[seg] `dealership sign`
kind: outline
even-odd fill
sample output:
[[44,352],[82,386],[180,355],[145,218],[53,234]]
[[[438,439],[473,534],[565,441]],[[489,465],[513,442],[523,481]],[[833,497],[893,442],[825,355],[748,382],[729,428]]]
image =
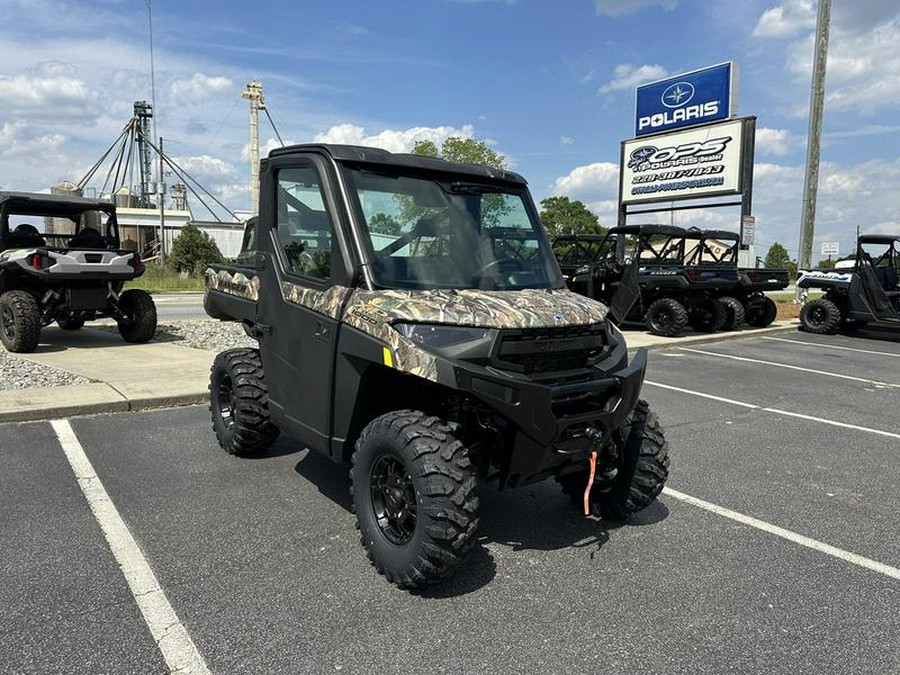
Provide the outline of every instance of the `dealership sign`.
[[743,184],[741,172],[743,165],[744,120],[735,120],[651,138],[638,138],[622,142],[620,199],[622,204],[665,201],[742,193]]
[[733,61],[682,74],[636,87],[636,112],[635,137],[675,130],[690,126],[729,119],[736,114],[736,65]]

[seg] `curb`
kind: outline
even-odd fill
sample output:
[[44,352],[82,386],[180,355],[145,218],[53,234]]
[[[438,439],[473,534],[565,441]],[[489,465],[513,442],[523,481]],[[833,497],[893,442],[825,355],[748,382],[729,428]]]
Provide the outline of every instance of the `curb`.
[[[756,328],[739,331],[698,335],[690,335],[672,338],[662,338],[667,341],[627,348],[630,352],[640,348],[644,348],[650,351],[656,351],[679,347],[688,344],[699,344],[721,342],[752,338],[758,336],[799,330],[799,320],[791,319],[789,323],[779,322],[780,325],[771,325],[765,328]],[[628,336],[626,332],[626,345]]]

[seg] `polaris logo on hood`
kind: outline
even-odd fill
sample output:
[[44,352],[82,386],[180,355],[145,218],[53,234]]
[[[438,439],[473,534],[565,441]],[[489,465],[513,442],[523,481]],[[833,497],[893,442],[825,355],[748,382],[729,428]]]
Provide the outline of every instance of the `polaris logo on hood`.
[[635,136],[639,136],[678,129],[698,124],[727,119],[736,112],[733,97],[733,82],[736,64],[730,62],[679,75],[637,87],[636,94]]

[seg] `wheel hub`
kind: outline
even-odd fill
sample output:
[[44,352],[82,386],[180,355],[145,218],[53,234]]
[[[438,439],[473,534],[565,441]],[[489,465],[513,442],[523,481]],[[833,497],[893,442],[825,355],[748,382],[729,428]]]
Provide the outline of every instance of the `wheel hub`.
[[417,519],[415,489],[411,477],[401,461],[394,456],[380,456],[373,465],[371,472],[371,483],[370,490],[374,515],[379,528],[386,538],[395,545],[403,545],[411,540],[415,531]]
[[227,430],[231,429],[234,423],[234,395],[233,384],[230,376],[226,375],[222,377],[217,389],[218,407],[220,416]]
[[11,340],[15,335],[15,318],[12,309],[9,307],[4,307],[2,315],[2,329],[5,337]]

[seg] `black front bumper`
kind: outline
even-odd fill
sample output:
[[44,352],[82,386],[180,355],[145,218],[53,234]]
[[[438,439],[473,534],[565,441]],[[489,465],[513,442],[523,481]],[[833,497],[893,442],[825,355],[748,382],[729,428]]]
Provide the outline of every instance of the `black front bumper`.
[[593,428],[602,434],[602,443],[624,424],[637,402],[644,378],[647,362],[647,349],[639,349],[632,360],[612,372],[601,370],[602,363],[595,366],[592,378],[572,383],[546,385],[494,369],[477,369],[460,366],[454,368],[457,388],[468,392],[495,411],[506,422],[505,437],[509,446],[505,450],[500,482],[502,487],[511,487],[539,480],[587,457],[592,446],[586,430]]

